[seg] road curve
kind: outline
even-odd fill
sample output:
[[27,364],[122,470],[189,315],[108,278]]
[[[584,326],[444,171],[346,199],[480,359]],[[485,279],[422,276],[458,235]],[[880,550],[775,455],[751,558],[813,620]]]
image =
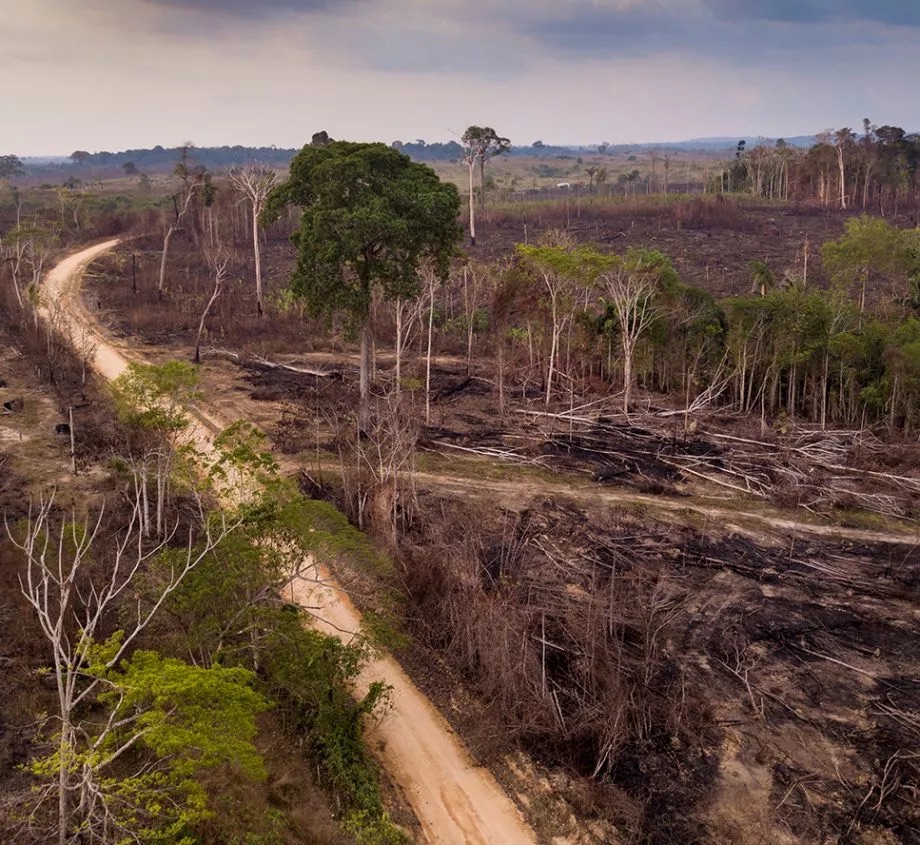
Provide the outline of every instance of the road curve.
[[[392,689],[389,709],[369,731],[368,742],[389,776],[417,816],[426,842],[447,845],[534,845],[536,838],[513,803],[487,769],[477,765],[443,718],[392,657],[385,655],[366,663],[356,683],[356,695],[363,695],[373,681],[385,681]],[[81,275],[93,260],[114,248],[120,241],[115,238],[84,249],[65,258],[48,273],[44,282],[44,313],[69,327],[72,338],[87,338],[94,347],[92,367],[108,380],[116,379],[132,361],[143,361],[143,356],[135,350],[122,350],[115,345],[78,296]],[[312,610],[322,621],[317,626],[347,640],[360,629],[361,617],[346,595],[322,569],[319,579],[301,579],[290,586],[292,600]],[[233,423],[202,412],[196,419],[196,438],[208,443],[215,429]]]

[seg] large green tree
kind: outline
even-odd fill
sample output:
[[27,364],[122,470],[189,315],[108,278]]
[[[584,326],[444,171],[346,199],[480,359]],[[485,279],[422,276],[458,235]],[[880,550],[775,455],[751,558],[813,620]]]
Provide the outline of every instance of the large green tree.
[[419,267],[429,262],[444,279],[462,234],[458,222],[459,196],[455,186],[443,183],[430,167],[411,161],[407,156],[381,143],[356,143],[335,141],[323,146],[305,146],[292,162],[288,180],[271,192],[262,222],[273,222],[289,204],[302,208],[301,226],[293,237],[298,250],[297,266],[292,277],[292,290],[305,298],[313,315],[347,313],[359,332],[361,343],[360,393],[363,405],[368,397],[371,336],[370,311],[374,289],[379,289],[387,300],[414,298],[420,291]]

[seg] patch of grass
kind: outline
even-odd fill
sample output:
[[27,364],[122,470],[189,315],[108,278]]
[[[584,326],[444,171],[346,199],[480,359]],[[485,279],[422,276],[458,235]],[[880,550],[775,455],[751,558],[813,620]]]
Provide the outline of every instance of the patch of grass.
[[908,532],[920,533],[920,527],[917,523],[895,517],[856,508],[836,508],[832,515],[833,524],[847,528],[877,531]]
[[474,479],[484,479],[493,481],[540,480],[558,485],[576,481],[574,477],[561,474],[549,468],[525,464],[521,464],[487,458],[447,455],[437,452],[426,451],[416,454],[416,469],[421,472],[437,475]]
[[325,500],[305,499],[297,505],[302,510],[303,520],[300,541],[305,549],[356,567],[373,576],[383,576],[392,572],[392,563],[388,557],[377,549],[365,534],[351,524],[343,513],[333,504]]

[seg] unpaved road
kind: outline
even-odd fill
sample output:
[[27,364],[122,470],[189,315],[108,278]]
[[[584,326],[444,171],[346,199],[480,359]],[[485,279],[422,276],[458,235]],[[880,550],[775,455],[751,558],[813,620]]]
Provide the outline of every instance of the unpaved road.
[[[523,845],[537,841],[519,812],[488,770],[477,765],[447,723],[392,658],[384,655],[367,663],[356,683],[356,694],[363,695],[373,681],[382,680],[392,688],[389,708],[368,735],[369,744],[416,815],[427,842],[451,845]],[[131,360],[143,360],[135,351],[116,348],[76,294],[82,273],[92,260],[117,246],[118,239],[104,242],[71,255],[51,270],[45,279],[46,315],[52,314],[69,325],[77,342],[89,339],[95,345],[93,367],[109,380],[119,377]],[[348,640],[360,629],[361,616],[327,573],[321,571],[319,580],[300,579],[291,585],[291,596],[296,602],[311,609],[321,620],[319,627]],[[207,444],[214,428],[232,423],[209,414],[198,417],[196,438]]]
[[[500,497],[504,502],[521,501],[526,504],[534,495],[574,501],[583,507],[602,505],[607,507],[642,506],[652,512],[696,515],[711,521],[711,527],[763,541],[780,539],[786,544],[791,537],[811,537],[867,543],[911,545],[920,543],[920,531],[880,531],[791,519],[780,516],[766,505],[759,511],[727,507],[686,499],[621,490],[604,489],[596,484],[554,482],[543,479],[499,480],[456,475],[419,471],[414,474],[420,487],[463,495]],[[335,470],[336,465],[330,463],[330,469]]]

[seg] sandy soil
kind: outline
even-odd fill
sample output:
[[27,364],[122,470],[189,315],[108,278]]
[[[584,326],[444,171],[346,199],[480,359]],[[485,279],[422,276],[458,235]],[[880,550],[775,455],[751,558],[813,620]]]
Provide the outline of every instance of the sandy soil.
[[[446,722],[390,656],[382,656],[367,663],[358,681],[356,693],[362,695],[373,681],[382,680],[392,688],[389,709],[372,729],[368,740],[390,776],[416,814],[427,842],[477,845],[533,843],[537,840],[517,809],[487,769],[478,766]],[[116,247],[118,240],[109,240],[71,255],[50,271],[45,280],[46,316],[66,322],[76,335],[89,337],[95,346],[94,368],[107,379],[117,378],[132,360],[143,360],[136,352],[110,341],[76,293],[83,270],[97,257]],[[361,628],[361,617],[342,590],[320,569],[318,580],[302,579],[290,586],[292,598],[321,618],[320,627],[348,640]],[[196,439],[206,443],[215,426],[232,423],[212,414],[197,421]]]

